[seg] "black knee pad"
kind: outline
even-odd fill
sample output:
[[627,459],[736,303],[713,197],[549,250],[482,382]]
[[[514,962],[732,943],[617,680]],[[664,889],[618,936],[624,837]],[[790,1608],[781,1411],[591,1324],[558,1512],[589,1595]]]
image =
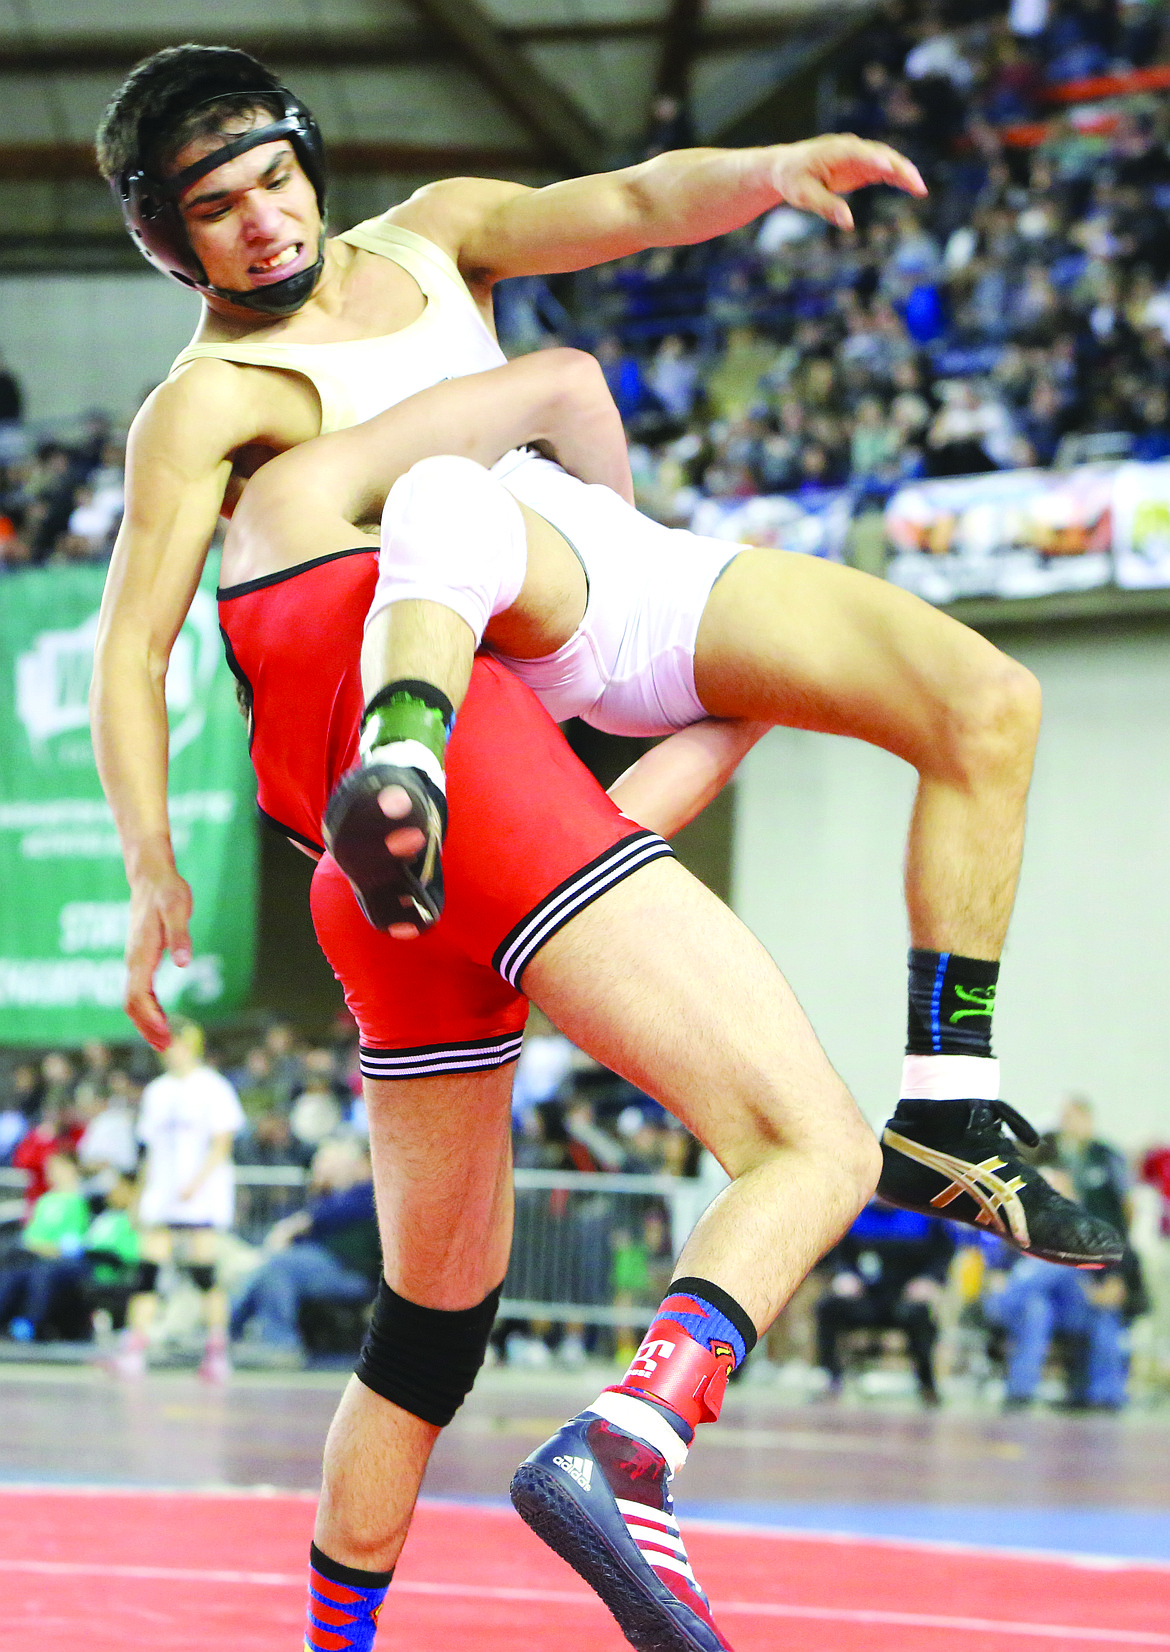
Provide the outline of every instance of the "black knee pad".
[[138,1265],[138,1274],[133,1286],[136,1293],[153,1293],[156,1289],[159,1270],[159,1264],[148,1261],[140,1261]]
[[208,1264],[185,1264],[185,1271],[196,1288],[201,1292],[208,1292],[216,1287],[216,1275],[215,1266]]
[[416,1305],[396,1293],[381,1279],[371,1321],[355,1370],[360,1381],[374,1392],[431,1425],[443,1428],[450,1422],[472,1386],[482,1364],[497,1311],[501,1287],[497,1287],[479,1304],[467,1310],[441,1310]]

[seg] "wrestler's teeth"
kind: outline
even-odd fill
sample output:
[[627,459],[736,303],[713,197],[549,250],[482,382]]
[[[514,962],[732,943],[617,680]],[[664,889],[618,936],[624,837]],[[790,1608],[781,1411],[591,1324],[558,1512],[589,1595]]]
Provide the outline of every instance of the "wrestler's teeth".
[[256,273],[267,273],[293,260],[298,255],[299,247],[295,244],[284,249],[279,253],[268,259],[255,263],[251,268]]

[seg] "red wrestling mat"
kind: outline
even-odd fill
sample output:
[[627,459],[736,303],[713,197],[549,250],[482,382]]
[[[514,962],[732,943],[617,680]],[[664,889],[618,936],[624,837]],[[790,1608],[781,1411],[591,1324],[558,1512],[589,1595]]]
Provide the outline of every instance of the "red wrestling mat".
[[[2,1488],[0,1497],[0,1644],[33,1652],[298,1652],[303,1619],[304,1567],[312,1519],[309,1498]],[[737,1652],[962,1652],[1002,1652],[1005,1646],[1075,1652],[1114,1647],[1170,1649],[1170,1567],[1086,1564],[868,1540],[809,1538],[685,1522],[692,1561]],[[625,1645],[605,1611],[569,1570],[538,1543],[509,1511],[435,1502],[421,1507],[382,1618],[381,1652],[528,1652],[620,1652]]]

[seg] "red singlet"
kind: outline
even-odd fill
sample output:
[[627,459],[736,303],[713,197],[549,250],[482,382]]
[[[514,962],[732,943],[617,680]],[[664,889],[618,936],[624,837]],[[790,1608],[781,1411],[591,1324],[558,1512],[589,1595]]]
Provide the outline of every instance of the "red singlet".
[[[451,822],[444,850],[445,908],[439,925],[415,941],[394,941],[368,924],[332,857],[323,855],[314,874],[311,901],[316,932],[360,1027],[362,1072],[372,1078],[407,1078],[499,1066],[517,1058],[528,1007],[519,989],[523,970],[546,940],[593,900],[641,866],[671,852],[663,840],[626,819],[579,762],[533,694],[495,660],[479,656],[448,747],[446,770]],[[362,700],[359,665],[362,630],[377,574],[377,553],[364,546],[218,592],[220,619],[229,662],[250,703],[250,746],[261,814],[291,838],[321,855],[320,819],[339,775],[355,762]]]

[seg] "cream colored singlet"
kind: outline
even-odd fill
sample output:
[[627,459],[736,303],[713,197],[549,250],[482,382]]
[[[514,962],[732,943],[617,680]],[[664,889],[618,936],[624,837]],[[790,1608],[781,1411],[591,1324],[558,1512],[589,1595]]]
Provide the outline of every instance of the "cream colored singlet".
[[435,244],[409,230],[373,218],[340,235],[339,239],[395,263],[415,280],[426,301],[422,314],[413,322],[389,335],[331,343],[221,342],[190,345],[175,359],[171,374],[190,361],[210,357],[247,365],[269,367],[297,373],[312,382],[321,401],[323,434],[364,422],[416,393],[439,382],[502,365],[506,359],[482,317],[453,260]]

